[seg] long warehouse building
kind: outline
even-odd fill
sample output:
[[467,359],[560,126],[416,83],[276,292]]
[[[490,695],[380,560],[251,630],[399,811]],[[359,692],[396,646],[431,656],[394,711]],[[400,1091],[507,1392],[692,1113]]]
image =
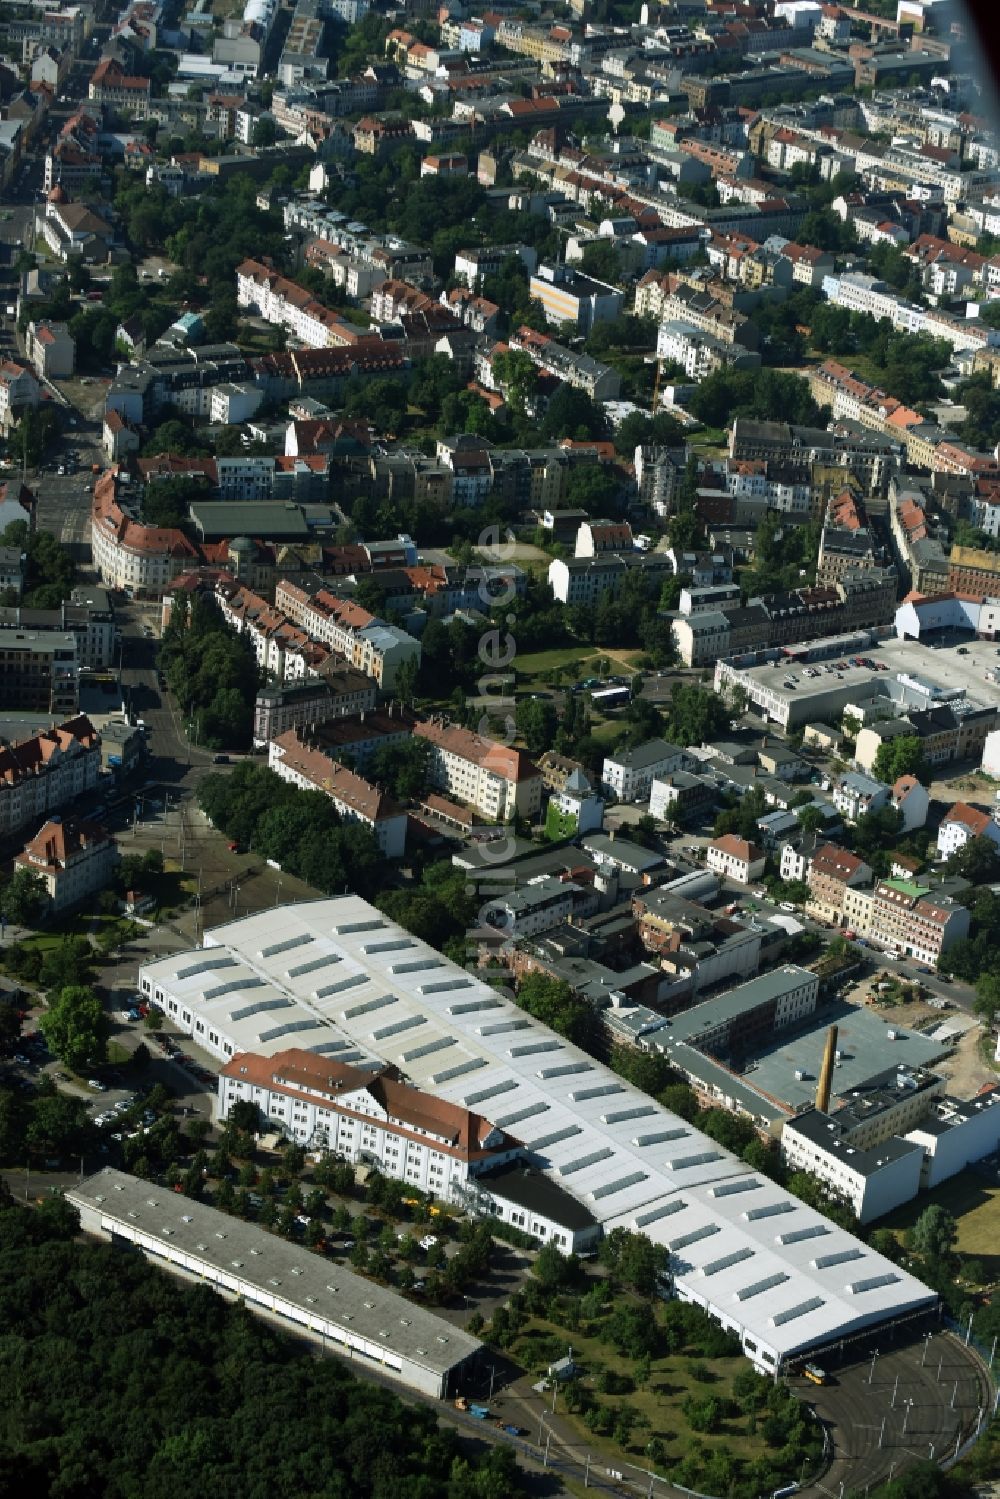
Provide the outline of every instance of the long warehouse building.
[[[522,1143],[525,1161],[587,1208],[605,1233],[618,1226],[643,1232],[669,1250],[677,1296],[704,1306],[739,1338],[748,1357],[763,1371],[881,1324],[931,1309],[938,1299],[930,1289],[747,1165],[696,1129],[354,895],[266,910],[205,934],[203,949],[157,961],[140,971],[142,994],[219,1059],[245,1051],[270,1056],[291,1046],[354,1065],[391,1064],[416,1088],[479,1114]],[[784,969],[790,992],[812,980],[805,969]]]
[[330,1349],[358,1363],[360,1374],[374,1367],[409,1388],[440,1399],[447,1396],[483,1346],[477,1339],[408,1299],[310,1251],[207,1205],[112,1168],[104,1168],[64,1194],[79,1209],[83,1231],[135,1246],[164,1267],[242,1299],[251,1309],[262,1310],[328,1344]]

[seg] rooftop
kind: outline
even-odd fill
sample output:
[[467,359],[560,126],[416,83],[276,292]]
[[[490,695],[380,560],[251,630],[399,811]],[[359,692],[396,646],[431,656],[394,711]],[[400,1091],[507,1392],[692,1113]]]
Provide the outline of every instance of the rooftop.
[[[548,1178],[576,1197],[604,1226],[640,1229],[671,1248],[680,1284],[687,1281],[763,1346],[782,1356],[933,1300],[928,1289],[770,1182],[754,1176],[743,1162],[520,1009],[472,973],[464,971],[354,895],[265,910],[205,934],[203,950],[167,957],[142,969],[141,984],[171,994],[242,1048],[272,1053],[291,1044],[343,1061],[372,1060],[398,1067],[412,1085],[485,1115],[499,1129],[517,1133]],[[879,1283],[845,1298],[840,1274],[815,1265],[816,1237],[862,1258]],[[773,1215],[782,1214],[782,1233],[775,1238]],[[754,983],[781,982],[781,974]]]
[[272,1295],[279,1285],[282,1299],[301,1309],[302,1321],[313,1326],[321,1317],[337,1325],[349,1324],[352,1333],[389,1348],[409,1361],[442,1375],[480,1350],[480,1341],[400,1295],[312,1252],[192,1198],[176,1194],[108,1166],[66,1192],[67,1200],[126,1222],[154,1240],[169,1241],[172,1255],[182,1251],[228,1274],[238,1267],[241,1280]]

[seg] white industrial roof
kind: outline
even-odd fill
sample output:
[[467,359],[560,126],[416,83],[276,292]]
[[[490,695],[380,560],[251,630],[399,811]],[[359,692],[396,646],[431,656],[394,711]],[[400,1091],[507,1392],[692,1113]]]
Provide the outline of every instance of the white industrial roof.
[[267,910],[206,933],[203,951],[167,958],[144,969],[142,977],[218,1027],[219,1042],[268,1055],[293,1044],[344,1060],[381,1060],[398,1066],[419,1089],[478,1111],[525,1143],[551,1177],[583,1203],[607,1229],[621,1224],[671,1247],[677,1288],[779,1358],[934,1301],[928,1288],[771,1182],[693,1127],[357,897],[348,896]]

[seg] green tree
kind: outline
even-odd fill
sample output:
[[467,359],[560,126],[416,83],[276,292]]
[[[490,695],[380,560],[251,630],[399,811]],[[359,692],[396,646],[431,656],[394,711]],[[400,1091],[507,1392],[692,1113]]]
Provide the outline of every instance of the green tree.
[[529,697],[520,699],[515,712],[517,733],[523,738],[530,754],[537,755],[552,748],[558,728],[558,719],[554,703],[548,698]]
[[277,138],[277,129],[274,119],[264,114],[256,120],[253,127],[251,137],[251,144],[256,148],[269,147],[274,145]]
[[378,746],[372,755],[367,776],[374,784],[387,787],[391,795],[402,801],[416,800],[423,796],[427,787],[430,752],[430,742],[416,736],[411,736],[401,741]]
[[508,403],[514,411],[524,414],[527,409],[535,400],[538,387],[539,368],[524,350],[505,350],[493,355],[493,375],[496,383],[505,393]]
[[930,784],[931,768],[925,757],[921,740],[916,736],[905,735],[898,738],[889,740],[879,746],[873,764],[873,776],[891,787],[903,775],[913,775],[925,785]]
[[666,1270],[670,1255],[664,1246],[655,1244],[644,1234],[632,1232],[623,1228],[614,1228],[602,1241],[599,1251],[600,1258],[609,1268],[614,1276],[642,1296],[651,1297],[656,1293],[658,1279]]
[[983,885],[994,882],[1000,877],[1000,851],[992,840],[981,835],[970,840],[948,858],[946,867],[950,873],[959,875],[968,880],[974,885]]
[[584,1045],[595,1038],[596,1030],[595,1014],[591,1006],[578,998],[568,984],[541,973],[529,973],[522,979],[517,991],[517,1003],[535,1018],[578,1045]]
[[710,744],[719,738],[729,722],[729,711],[719,696],[694,685],[675,683],[672,688],[670,701],[666,709],[666,730],[670,741],[683,746]]
[[49,905],[48,889],[43,878],[26,867],[17,870],[0,895],[0,908],[5,919],[12,924],[28,927],[35,926]]
[[951,1260],[958,1232],[954,1217],[939,1204],[932,1204],[923,1211],[910,1231],[910,1244],[913,1250],[929,1263],[947,1264]]
[[71,985],[61,989],[38,1023],[50,1048],[71,1070],[78,1072],[105,1059],[109,1023],[100,1000],[92,989],[79,985]]
[[39,1096],[33,1103],[26,1138],[29,1149],[39,1157],[82,1155],[93,1142],[94,1130],[87,1114],[86,1102],[60,1093]]
[[21,1014],[13,1004],[0,1002],[0,1058],[8,1058],[18,1050],[22,1028]]

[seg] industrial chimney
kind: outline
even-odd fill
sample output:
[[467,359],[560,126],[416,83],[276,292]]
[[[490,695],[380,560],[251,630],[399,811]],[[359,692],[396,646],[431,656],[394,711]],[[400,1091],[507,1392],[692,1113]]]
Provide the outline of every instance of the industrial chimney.
[[815,1098],[815,1106],[818,1111],[826,1113],[829,1106],[832,1078],[838,1035],[838,1027],[832,1024],[828,1030]]

